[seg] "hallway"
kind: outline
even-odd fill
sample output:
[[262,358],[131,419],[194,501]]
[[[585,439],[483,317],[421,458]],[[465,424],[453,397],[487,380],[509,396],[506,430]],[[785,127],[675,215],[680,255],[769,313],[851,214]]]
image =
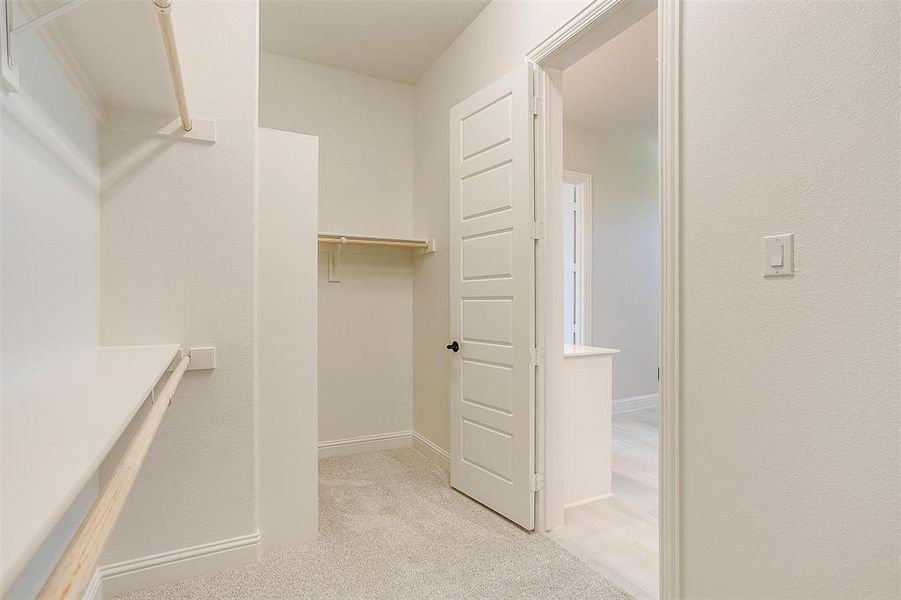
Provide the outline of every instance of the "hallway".
[[548,534],[558,543],[637,598],[649,599],[658,597],[658,456],[659,412],[656,406],[613,415],[613,497],[591,504],[566,510],[565,526]]

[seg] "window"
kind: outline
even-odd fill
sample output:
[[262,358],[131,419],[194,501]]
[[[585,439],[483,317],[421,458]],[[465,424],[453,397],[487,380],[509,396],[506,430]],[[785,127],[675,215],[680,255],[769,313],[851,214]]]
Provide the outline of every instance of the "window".
[[564,265],[564,344],[590,345],[590,282],[591,248],[591,176],[583,173],[564,171],[563,186],[563,213],[564,233],[563,237],[564,249],[563,253]]

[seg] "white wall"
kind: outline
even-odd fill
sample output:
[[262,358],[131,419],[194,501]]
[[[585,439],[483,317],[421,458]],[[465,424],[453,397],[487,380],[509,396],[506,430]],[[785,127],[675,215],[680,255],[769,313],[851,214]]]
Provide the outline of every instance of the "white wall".
[[176,343],[217,347],[217,369],[207,372],[190,372],[184,377],[105,552],[105,564],[256,533],[254,470],[255,198],[254,192],[257,113],[257,2],[244,0],[231,2],[182,2],[178,6],[179,49],[193,115],[216,120],[218,140],[215,145],[152,139],[107,128],[103,131],[102,253],[102,343],[109,344]]
[[20,91],[2,93],[3,127],[2,281],[2,376],[4,386],[29,375],[34,368],[98,344],[99,336],[99,124],[41,38],[32,32],[17,39],[17,60],[20,70]]
[[260,128],[258,132],[257,183],[257,376],[258,380],[257,423],[258,514],[262,549],[267,552],[312,541],[318,536],[318,449],[317,445],[318,371],[317,344],[317,296],[313,291],[317,283],[318,141],[315,137]]
[[[682,547],[683,580],[687,597],[901,598],[899,583],[899,421],[899,338],[901,295],[901,86],[901,5],[893,0],[860,2],[688,2],[683,13],[683,292]],[[795,277],[763,279],[761,236],[785,232],[795,232]]]
[[[315,135],[320,138],[320,231],[407,237],[412,233],[412,87],[263,51],[261,55],[260,124],[266,127]],[[341,256],[341,283],[327,281],[327,247],[323,247],[319,261],[319,440],[328,441],[410,430],[412,415],[412,257],[408,251],[346,248]]]
[[[888,0],[856,3],[780,2],[687,2],[683,24],[683,306],[682,579],[686,598],[898,597],[899,473],[899,223],[899,4]],[[415,232],[437,237],[438,255],[417,267],[414,288],[414,428],[448,449],[447,264],[448,108],[519,64],[524,53],[578,11],[572,4],[494,3],[488,6],[415,87]],[[797,276],[765,281],[761,275],[761,236],[788,231],[797,234]]]
[[495,2],[488,5],[415,85],[414,119],[414,231],[419,236],[436,238],[436,254],[418,263],[415,267],[413,297],[414,430],[445,450],[450,448],[449,395],[450,353],[444,348],[449,341],[449,259],[448,255],[449,199],[449,138],[448,111],[453,106],[524,62],[525,54],[577,12],[587,1],[566,2]]
[[[582,130],[567,125],[564,131],[564,169],[591,174],[592,180],[591,345],[621,349],[613,360],[613,400],[657,393],[659,252],[658,230],[656,137],[614,135]],[[567,75],[564,71],[564,96]]]
[[[0,356],[0,378],[4,387],[30,377],[36,369],[97,345],[99,338],[99,184],[100,138],[99,123],[48,43],[33,31],[18,36],[15,57],[20,70],[20,92],[3,91],[0,142],[2,165],[0,172],[0,236],[3,261],[0,276]],[[91,479],[8,592],[8,598],[27,598],[36,595],[97,493],[98,479]]]

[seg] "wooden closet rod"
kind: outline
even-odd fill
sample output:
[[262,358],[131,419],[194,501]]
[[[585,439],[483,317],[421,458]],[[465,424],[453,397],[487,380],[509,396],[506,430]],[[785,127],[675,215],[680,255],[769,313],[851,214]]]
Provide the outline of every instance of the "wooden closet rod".
[[172,373],[129,443],[113,472],[39,593],[38,600],[66,600],[82,598],[91,579],[104,546],[123,508],[125,502],[178,385],[190,361],[190,355],[185,354]]
[[334,237],[328,236],[318,236],[318,243],[324,243],[356,245],[381,246],[411,248],[428,249],[429,245],[427,241],[413,240],[394,240],[370,238],[347,236]]
[[177,106],[182,128],[185,131],[192,131],[192,121],[189,114],[181,68],[171,16],[172,0],[152,0],[157,10],[159,23],[173,86],[176,98]]

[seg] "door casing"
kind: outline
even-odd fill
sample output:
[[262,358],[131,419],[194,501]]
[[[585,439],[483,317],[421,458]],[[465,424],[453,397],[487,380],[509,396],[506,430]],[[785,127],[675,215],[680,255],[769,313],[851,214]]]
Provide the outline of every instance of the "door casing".
[[660,255],[659,384],[660,402],[659,493],[659,598],[681,598],[680,576],[679,463],[680,382],[679,378],[680,228],[680,34],[681,0],[596,0],[527,54],[534,111],[533,163],[536,212],[545,224],[543,237],[538,241],[536,272],[536,345],[545,349],[545,359],[538,369],[536,393],[536,466],[546,482],[536,498],[536,528],[545,532],[563,525],[562,477],[563,465],[562,447],[565,434],[558,403],[547,399],[561,397],[563,380],[562,332],[562,186],[558,185],[562,175],[562,70],[583,57],[634,22],[656,9],[658,21],[658,184]]

